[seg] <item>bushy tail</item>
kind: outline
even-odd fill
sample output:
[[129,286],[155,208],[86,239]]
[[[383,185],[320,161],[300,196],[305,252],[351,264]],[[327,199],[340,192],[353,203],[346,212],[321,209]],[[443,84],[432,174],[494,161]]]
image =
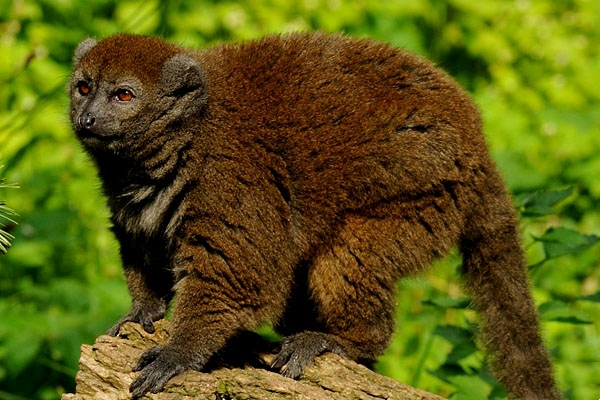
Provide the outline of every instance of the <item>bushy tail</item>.
[[482,330],[481,339],[487,351],[492,372],[508,391],[509,397],[524,400],[552,400],[562,398],[553,379],[552,366],[540,335],[538,317],[533,300],[530,294],[526,260],[521,246],[518,224],[513,206],[498,176],[489,178],[480,195],[482,202],[475,208],[474,213],[469,220],[461,245],[463,256],[463,271],[466,281],[466,286],[473,299],[473,306],[480,314],[482,321]]

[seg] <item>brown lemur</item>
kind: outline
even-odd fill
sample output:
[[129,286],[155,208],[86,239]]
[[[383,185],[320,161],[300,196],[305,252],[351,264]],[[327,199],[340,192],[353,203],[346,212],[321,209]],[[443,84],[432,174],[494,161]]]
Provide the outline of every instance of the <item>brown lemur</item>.
[[132,301],[131,311],[108,331],[115,336],[124,322],[134,321],[150,333],[176,294],[172,318],[172,334],[167,344],[145,351],[134,370],[142,372],[130,387],[135,397],[161,390],[170,378],[188,369],[202,370],[235,334],[269,323],[285,336],[272,367],[295,379],[319,355],[329,351],[360,362],[371,362],[386,349],[393,331],[396,280],[419,272],[457,245],[462,254],[465,287],[482,319],[482,340],[488,352],[492,371],[514,399],[560,399],[549,359],[541,338],[513,205],[487,149],[478,110],[462,89],[445,73],[422,58],[384,44],[329,33],[276,35],[247,43],[223,45],[199,51],[183,48],[151,36],[117,35],[99,42],[87,38],[76,49],[70,86],[72,127],[97,166],[109,206]]

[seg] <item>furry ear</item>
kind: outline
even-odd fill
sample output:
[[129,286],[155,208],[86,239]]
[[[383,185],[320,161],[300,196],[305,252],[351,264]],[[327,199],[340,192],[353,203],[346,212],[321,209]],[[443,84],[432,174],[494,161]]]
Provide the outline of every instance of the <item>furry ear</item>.
[[200,67],[196,61],[187,55],[181,54],[177,54],[165,62],[162,68],[160,80],[160,91],[165,95],[179,95],[193,91],[203,87],[205,83],[205,77]]
[[88,38],[81,41],[74,52],[73,61],[74,64],[78,64],[81,60],[92,48],[96,46],[97,42],[94,38]]

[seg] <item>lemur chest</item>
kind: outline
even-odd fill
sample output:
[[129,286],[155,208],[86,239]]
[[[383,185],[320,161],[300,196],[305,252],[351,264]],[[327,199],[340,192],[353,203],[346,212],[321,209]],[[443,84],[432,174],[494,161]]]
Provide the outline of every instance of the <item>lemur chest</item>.
[[162,238],[168,241],[173,234],[183,210],[182,200],[180,195],[184,186],[184,182],[177,178],[167,184],[159,185],[132,185],[120,195],[118,200],[113,203],[113,220],[122,227],[129,234],[138,238],[158,239]]

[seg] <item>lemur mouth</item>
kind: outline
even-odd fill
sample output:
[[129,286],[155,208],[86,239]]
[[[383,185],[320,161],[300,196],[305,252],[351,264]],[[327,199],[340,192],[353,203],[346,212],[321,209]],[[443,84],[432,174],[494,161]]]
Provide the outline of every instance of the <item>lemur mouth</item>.
[[78,137],[82,140],[96,140],[102,142],[110,142],[118,139],[120,135],[116,134],[105,135],[94,132],[89,129],[81,128],[77,130]]
[[94,132],[88,129],[83,128],[78,130],[77,131],[77,136],[79,140],[86,148],[91,149],[109,148],[112,145],[118,141],[120,135],[116,134],[106,135],[102,135]]

